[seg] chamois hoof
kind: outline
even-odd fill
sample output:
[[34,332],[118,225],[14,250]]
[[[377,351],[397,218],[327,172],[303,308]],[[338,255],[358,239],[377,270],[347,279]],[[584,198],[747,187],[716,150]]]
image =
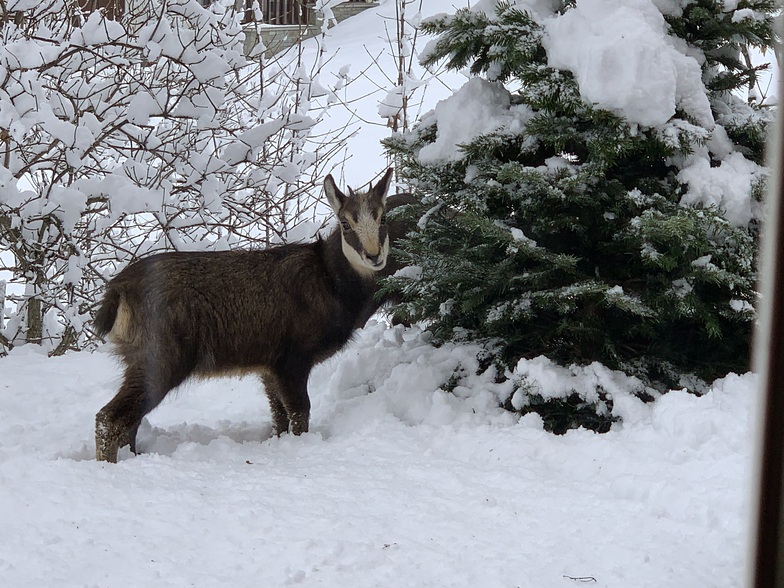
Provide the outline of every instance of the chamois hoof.
[[95,434],[96,450],[96,460],[112,463],[116,463],[119,448],[128,443],[129,430],[109,421],[105,414],[99,412],[96,416]]
[[97,434],[96,435],[96,461],[101,461],[111,463],[117,463],[117,455],[119,448],[119,444],[111,440]]
[[290,430],[293,435],[298,436],[309,431],[309,413],[303,413],[295,412],[291,414],[290,420],[291,424]]

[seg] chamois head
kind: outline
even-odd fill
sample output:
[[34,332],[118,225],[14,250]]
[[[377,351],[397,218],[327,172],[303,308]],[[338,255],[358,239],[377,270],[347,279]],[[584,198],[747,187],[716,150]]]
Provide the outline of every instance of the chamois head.
[[391,181],[393,169],[391,167],[374,187],[371,182],[366,192],[355,192],[348,187],[349,197],[338,189],[331,174],[325,178],[324,187],[328,200],[339,221],[344,255],[357,270],[364,273],[381,271],[386,264],[389,251],[389,239],[386,224],[386,195]]

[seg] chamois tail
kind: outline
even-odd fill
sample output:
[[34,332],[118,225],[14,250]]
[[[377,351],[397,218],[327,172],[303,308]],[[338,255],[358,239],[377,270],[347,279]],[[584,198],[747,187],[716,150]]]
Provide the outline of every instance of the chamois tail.
[[119,292],[109,287],[106,292],[101,304],[95,316],[93,323],[96,334],[103,338],[111,331],[116,320],[121,299]]

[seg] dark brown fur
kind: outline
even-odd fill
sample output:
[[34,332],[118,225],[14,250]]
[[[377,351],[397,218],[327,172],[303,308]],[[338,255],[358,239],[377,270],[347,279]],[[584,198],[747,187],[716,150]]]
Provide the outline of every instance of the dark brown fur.
[[[212,252],[179,252],[158,254],[132,263],[110,281],[94,324],[99,335],[110,335],[125,366],[124,380],[118,393],[96,416],[96,458],[116,462],[117,449],[128,442],[135,453],[135,438],[140,421],[174,388],[191,376],[203,377],[252,373],[261,376],[270,404],[275,434],[290,431],[296,435],[308,431],[310,406],[306,384],[312,367],[340,350],[381,304],[374,299],[376,272],[357,267],[344,255],[342,241],[344,231],[348,242],[356,237],[338,227],[327,239],[307,244],[285,245],[264,250]],[[390,178],[391,169],[368,195],[382,203]],[[403,232],[402,223],[378,226],[379,237],[383,243],[387,230]],[[392,206],[410,202],[409,196],[390,197]],[[391,274],[397,267],[389,263],[380,273]],[[373,264],[378,250],[366,255]],[[340,207],[338,220],[350,206]]]

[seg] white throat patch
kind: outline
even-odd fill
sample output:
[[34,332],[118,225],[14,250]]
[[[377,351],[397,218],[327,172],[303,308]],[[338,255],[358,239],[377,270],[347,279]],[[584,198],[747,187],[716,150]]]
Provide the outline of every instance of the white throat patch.
[[[377,266],[374,265],[349,244],[346,242],[345,237],[341,237],[342,243],[342,250],[345,256],[356,270],[363,274],[371,275],[383,269],[386,264],[389,252],[389,238],[387,235],[380,249],[379,260],[381,263]],[[361,241],[364,247],[364,242],[360,236]]]

